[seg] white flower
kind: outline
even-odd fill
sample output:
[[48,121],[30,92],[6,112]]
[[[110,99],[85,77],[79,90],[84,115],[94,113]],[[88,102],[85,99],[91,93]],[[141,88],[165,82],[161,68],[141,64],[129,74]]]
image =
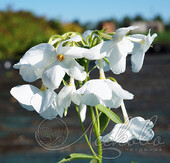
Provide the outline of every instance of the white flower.
[[74,84],[73,86],[71,85],[66,85],[68,86],[64,86],[58,94],[58,104],[64,108],[68,108],[70,106],[72,99],[72,95],[75,90],[76,90]]
[[70,47],[66,46],[64,47],[62,46],[64,42],[62,42],[58,48],[56,54],[56,59],[55,59],[53,64],[46,68],[42,75],[42,80],[44,85],[45,85],[49,88],[54,89],[58,88],[66,72],[70,77],[71,77],[75,79],[76,80],[82,81],[85,80],[86,76],[86,72],[85,72],[83,67],[74,59],[77,58],[83,58],[84,56],[84,51],[85,53],[87,49],[86,49],[79,47]]
[[105,55],[109,54],[107,53],[108,47],[110,50],[110,46],[108,44],[107,48],[104,43],[104,41],[101,42],[101,43],[89,49],[89,50],[84,53],[84,57],[90,60],[98,60],[103,58],[107,56]]
[[147,36],[140,34],[135,34],[128,37],[127,38],[133,42],[134,42],[134,46],[131,57],[132,69],[133,72],[139,72],[143,64],[144,58],[146,52],[150,47],[152,43],[155,38],[156,36],[157,38],[157,34],[155,32],[151,37],[150,33],[150,29],[149,32]]
[[154,136],[154,133],[152,129],[154,125],[152,121],[148,120],[145,120],[141,117],[134,117],[136,118],[132,118],[128,123],[128,124],[123,123],[119,124],[116,124],[110,133],[104,136],[101,136],[100,139],[103,142],[110,142],[112,141],[120,143],[126,143],[131,140],[134,139],[140,140],[143,141],[147,141],[151,140]]
[[42,43],[40,44],[35,46],[29,49],[20,60],[18,63],[13,66],[15,69],[19,69],[19,72],[23,79],[24,80],[28,82],[32,82],[36,80],[40,77],[43,70],[53,62],[56,57],[56,52],[54,47],[47,43]]
[[[79,65],[79,63],[74,59],[77,58],[83,58],[85,52],[89,49],[85,49],[80,47],[70,47],[66,46],[64,47],[62,46],[65,41],[61,43],[56,52],[55,48],[51,45],[46,43],[40,44],[28,50],[18,63],[14,65],[14,68],[19,69],[22,77],[25,81],[32,82],[39,78],[42,78],[43,84],[49,88],[54,89],[58,88],[62,80],[66,73],[70,76],[77,80],[83,81],[86,77],[86,72],[85,72],[83,67]],[[80,35],[79,37],[75,37],[68,40],[66,41],[80,41]]]
[[[132,51],[133,47],[133,43],[126,38],[126,35],[129,31],[134,29],[138,27],[132,26],[125,28],[120,28],[116,30],[116,34],[112,36],[113,38],[113,40],[106,42],[105,42],[103,46],[109,50],[107,50],[108,55],[107,55],[109,63],[109,66],[112,71],[116,74],[119,74],[124,72],[126,67],[126,56]],[[110,46],[110,48],[108,48],[106,47]]]
[[32,85],[26,84],[27,85],[23,85],[17,86],[12,88],[10,92],[14,98],[15,97],[18,100],[22,107],[26,108],[27,110],[31,111],[35,110],[37,112],[43,117],[46,119],[52,119],[56,117],[58,115],[60,115],[61,118],[63,115],[64,109],[60,106],[57,103],[57,95],[54,91],[50,89],[46,89],[45,91],[42,91]]
[[120,28],[116,30],[116,34],[113,35],[113,40],[107,41],[103,41],[99,44],[94,47],[91,48],[86,56],[84,56],[88,59],[93,60],[103,59],[101,58],[107,57],[109,64],[110,69],[116,74],[119,74],[125,71],[126,65],[126,56],[131,52],[132,52],[133,47],[133,43],[129,40],[127,39],[126,35],[129,31],[134,29],[138,27],[132,26],[125,28]]
[[[69,85],[64,86],[58,94],[58,103],[59,105],[67,110],[73,100],[73,93],[76,91],[74,83],[74,79],[72,77],[69,84]],[[86,116],[86,105],[81,104],[77,107],[79,108],[80,115],[82,122],[85,120]]]
[[99,104],[101,104],[107,107],[112,108],[118,108],[121,104],[124,98],[125,99],[132,99],[133,97],[133,95],[127,91],[123,90],[120,85],[108,79],[104,80],[99,79],[95,79],[87,82],[79,89],[73,93],[73,102],[79,105],[81,103],[86,105],[95,106]]
[[86,118],[86,116],[87,106],[81,103],[78,108],[79,108],[79,109],[81,120],[83,123],[84,121]]

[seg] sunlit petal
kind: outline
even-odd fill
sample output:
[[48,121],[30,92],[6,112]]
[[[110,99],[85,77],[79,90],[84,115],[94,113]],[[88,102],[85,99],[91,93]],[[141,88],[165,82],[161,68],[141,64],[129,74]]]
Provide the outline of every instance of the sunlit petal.
[[20,85],[12,88],[10,92],[12,96],[18,100],[18,101],[22,106],[23,107],[28,110],[30,111],[34,110],[34,109],[31,104],[31,99],[34,95],[35,94],[40,91],[39,90],[39,89],[31,85],[27,84],[25,85]]
[[43,84],[49,88],[53,89],[53,90],[58,88],[65,74],[65,72],[63,68],[59,65],[55,63],[54,63],[51,65],[43,72],[42,77]]

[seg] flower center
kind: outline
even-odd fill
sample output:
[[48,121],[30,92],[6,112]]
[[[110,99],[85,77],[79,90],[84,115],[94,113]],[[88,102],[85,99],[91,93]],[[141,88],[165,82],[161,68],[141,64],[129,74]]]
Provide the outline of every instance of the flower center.
[[57,60],[61,61],[60,62],[64,60],[64,56],[62,54],[58,54],[60,55],[57,55]]

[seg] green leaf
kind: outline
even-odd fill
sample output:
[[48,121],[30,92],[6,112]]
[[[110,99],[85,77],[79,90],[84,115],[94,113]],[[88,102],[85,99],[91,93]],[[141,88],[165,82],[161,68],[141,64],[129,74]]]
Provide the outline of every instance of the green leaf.
[[74,154],[71,154],[65,157],[65,158],[58,162],[59,163],[69,162],[70,161],[80,159],[96,159],[95,156],[86,154],[76,153],[72,153]]
[[102,112],[99,117],[100,127],[100,134],[102,134],[108,125],[110,121],[110,119],[106,114]]
[[102,112],[106,114],[113,122],[118,123],[123,123],[120,119],[113,111],[109,110],[109,108],[102,106],[104,105],[98,104],[96,107]]
[[97,161],[98,160],[94,159],[89,162],[91,163],[97,163]]

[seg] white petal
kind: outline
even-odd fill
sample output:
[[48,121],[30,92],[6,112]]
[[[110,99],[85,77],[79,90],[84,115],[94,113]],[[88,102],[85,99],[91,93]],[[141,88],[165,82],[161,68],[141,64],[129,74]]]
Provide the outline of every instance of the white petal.
[[61,54],[65,57],[76,58],[83,58],[84,57],[84,53],[85,53],[89,50],[81,47],[72,47],[74,46],[69,47],[67,46],[63,47],[61,43],[57,49],[57,54]]
[[123,73],[125,71],[126,67],[126,57],[122,57],[114,66],[113,63],[110,67],[110,69],[111,69],[113,73],[118,74]]
[[38,79],[39,77],[35,75],[35,70],[33,69],[34,68],[29,65],[22,65],[21,67],[20,65],[20,69],[19,72],[23,79],[24,80],[28,82],[32,82]]
[[35,94],[40,91],[39,90],[39,89],[31,85],[25,84],[27,85],[23,85],[17,86],[12,88],[10,92],[13,97],[17,99],[20,104],[25,108],[30,111],[34,110],[34,109],[31,104],[31,99],[34,95]]
[[104,136],[101,136],[100,139],[102,142],[110,142],[112,141],[120,143],[125,143],[131,140],[132,138],[133,140],[133,136],[129,131],[129,127],[127,125],[123,124],[116,124],[110,133]]
[[49,89],[45,90],[47,91],[43,91],[45,92],[40,91],[33,96],[31,100],[31,104],[38,113],[43,117],[47,119],[51,119],[55,118],[58,114],[57,106],[58,108],[57,101],[57,94],[53,91]]
[[90,93],[95,95],[104,100],[107,100],[111,99],[112,95],[111,91],[108,85],[105,81],[105,80],[98,79],[94,79],[92,80],[91,80],[85,83],[81,88],[77,90],[77,93],[84,94],[90,94]]
[[131,53],[134,46],[132,42],[125,38],[124,38],[119,42],[118,41],[117,45],[122,56],[126,57],[127,55],[127,54]]
[[122,40],[123,38],[130,30],[133,30],[139,27],[135,26],[128,26],[130,27],[126,27],[120,28],[116,30],[116,34],[112,36],[114,41],[114,42],[118,42]]
[[[123,27],[116,30],[116,34],[122,35],[126,35],[130,30],[133,30],[139,27],[137,26],[130,26],[128,27]],[[114,36],[114,35],[113,34],[113,36]]]
[[64,113],[64,108],[58,105],[56,109],[57,112],[60,117],[62,118]]
[[157,34],[155,32],[151,37],[150,34],[150,29],[149,32],[146,38],[145,43],[145,53],[150,47],[150,46],[155,38],[157,37]]
[[107,107],[112,108],[118,108],[122,103],[124,99],[131,99],[133,98],[133,94],[132,94],[127,91],[123,89],[122,88],[119,84],[112,81],[108,79],[107,78],[106,83],[107,83],[109,87],[112,92],[112,96],[111,100],[103,100],[103,103],[102,104]]
[[[38,45],[37,45],[28,50],[20,60],[19,64],[27,64],[32,66],[36,68],[44,68],[52,63],[56,58],[56,53],[55,48],[51,45],[47,43],[43,43]],[[17,67],[17,66],[18,65],[14,66]]]
[[87,91],[90,93],[94,94],[103,100],[107,100],[111,99],[112,95],[111,91],[108,85],[105,81],[106,80],[95,79],[97,80],[93,79],[95,80],[91,80],[88,84],[86,92]]
[[130,130],[133,135],[136,139],[144,141],[148,141],[152,139],[154,137],[154,133],[152,129],[150,129],[154,126],[152,121],[148,120],[145,120],[141,117],[134,117],[136,118],[132,118],[129,123],[131,123],[130,128]]
[[56,111],[57,110],[51,107],[48,107],[44,112],[40,113],[40,117],[41,116],[46,119],[52,120],[52,119],[56,118],[56,117],[58,114],[58,112]]
[[83,123],[86,117],[86,111],[87,109],[86,105],[82,104],[80,104],[79,107],[80,116]]
[[145,54],[144,50],[144,46],[145,45],[141,44],[134,43],[135,47],[133,50],[131,57],[132,71],[135,72],[139,72],[142,67],[144,60]]
[[118,63],[116,62],[120,62],[119,61],[122,57],[122,55],[120,51],[118,46],[115,44],[112,45],[112,50],[108,53],[109,55],[108,56],[109,66],[111,67],[115,65],[116,64]]
[[86,104],[84,105],[95,106],[101,103],[101,99],[97,96],[95,94],[86,92],[87,93],[83,95],[81,101],[81,103]]
[[146,39],[146,36],[142,34],[134,34],[132,35],[126,37],[126,38],[133,42],[140,43],[141,41]]
[[68,108],[70,106],[73,92],[75,91],[75,86],[68,86],[70,85],[63,87],[59,93],[58,96],[58,104],[63,107],[66,108]]
[[42,78],[42,75],[44,71],[44,69],[36,69],[35,68],[34,73],[38,78]]
[[154,35],[150,36],[150,31],[149,29],[149,34],[147,36],[141,35],[132,35],[132,37],[142,39],[142,41],[137,43],[138,42],[134,43],[134,47],[132,53],[131,59],[132,67],[132,71],[135,72],[139,72],[142,67],[144,61],[145,53],[149,48],[153,41],[157,35],[158,34],[152,34]]
[[82,95],[77,93],[75,90],[72,95],[72,100],[76,105],[80,105],[80,104],[82,100]]
[[84,57],[90,60],[96,60],[104,58],[107,54],[108,56],[109,51],[111,50],[112,46],[110,46],[114,43],[111,41],[104,41],[106,42],[101,42],[101,43],[91,48],[85,53],[84,52]]
[[133,99],[134,96],[132,96],[134,95],[129,92],[123,89],[119,84],[108,79],[106,79],[106,81],[112,91],[112,93],[116,93],[114,94],[123,99]]
[[63,78],[64,78],[65,72],[63,68],[55,62],[56,63],[54,63],[47,68],[43,73],[42,76],[42,80],[43,84],[49,88],[53,89],[53,90],[59,87],[60,84]]
[[40,91],[33,96],[31,102],[31,103],[37,112],[40,113],[44,112],[47,108],[51,106],[51,107],[55,108],[57,104],[57,96],[55,92],[49,89],[45,90],[47,91]]
[[[123,38],[120,42],[116,43],[113,43],[112,48],[112,49],[109,53],[108,59],[109,61],[109,66],[111,70],[117,74],[118,74],[122,72],[124,72],[125,66],[125,57],[132,51],[133,47],[133,43],[128,40],[125,38]],[[118,68],[116,68],[116,64],[117,65],[119,66]],[[123,63],[123,65],[120,65],[118,64]],[[123,66],[123,68],[121,68],[119,67],[121,66]],[[119,70],[115,70],[117,69],[118,69]],[[123,56],[124,58],[122,58]]]
[[83,81],[85,80],[87,74],[85,73],[87,72],[85,72],[83,67],[79,65],[79,63],[73,59],[69,58],[64,59],[61,63],[62,65],[62,66],[67,74],[76,80]]
[[[101,103],[102,103],[103,105],[102,100],[111,100],[112,96],[111,90],[110,89],[105,81],[106,80],[95,79],[93,80],[91,80],[85,83],[81,88],[76,91],[77,95],[78,94],[83,96],[77,96],[78,102],[76,103],[80,103],[80,102],[87,105],[93,106],[97,105]],[[73,101],[75,102],[74,99]]]

